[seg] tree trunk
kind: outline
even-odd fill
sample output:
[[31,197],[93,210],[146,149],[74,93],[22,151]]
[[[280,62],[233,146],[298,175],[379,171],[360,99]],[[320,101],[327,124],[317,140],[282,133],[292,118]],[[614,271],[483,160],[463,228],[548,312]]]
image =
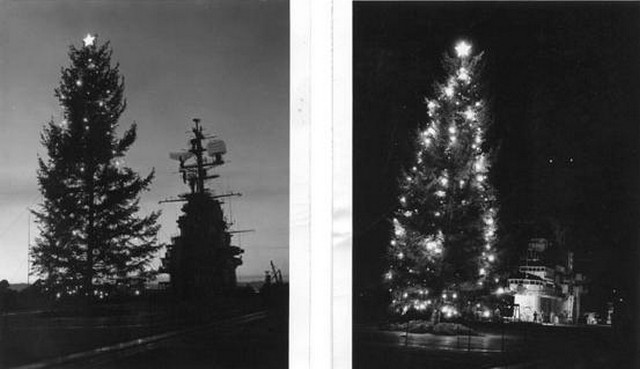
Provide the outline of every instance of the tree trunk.
[[84,281],[84,286],[86,295],[85,298],[85,308],[88,313],[93,297],[93,290],[94,264],[93,255],[95,243],[94,236],[94,189],[93,174],[94,170],[93,165],[87,171],[89,174],[87,180],[88,209],[87,230],[87,262]]

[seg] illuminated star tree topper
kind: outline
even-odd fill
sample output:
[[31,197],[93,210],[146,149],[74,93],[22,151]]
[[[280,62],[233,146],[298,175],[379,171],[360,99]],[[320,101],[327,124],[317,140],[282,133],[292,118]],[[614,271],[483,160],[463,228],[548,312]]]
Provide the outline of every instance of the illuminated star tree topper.
[[84,46],[86,47],[94,45],[95,39],[96,41],[96,36],[92,35],[89,32],[83,40]]

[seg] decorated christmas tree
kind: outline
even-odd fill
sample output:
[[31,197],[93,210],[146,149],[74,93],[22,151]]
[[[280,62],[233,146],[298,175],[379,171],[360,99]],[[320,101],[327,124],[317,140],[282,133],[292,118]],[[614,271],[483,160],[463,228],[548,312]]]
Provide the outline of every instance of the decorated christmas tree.
[[449,317],[457,315],[484,291],[490,290],[497,281],[492,273],[497,257],[495,250],[497,210],[494,191],[488,179],[491,155],[485,139],[489,121],[487,108],[479,79],[480,75],[482,54],[473,54],[471,45],[463,41],[455,45],[455,55],[444,54],[443,63],[447,75],[443,82],[435,83],[432,97],[425,100],[426,108],[426,120],[419,128],[415,138],[415,157],[402,172],[399,181],[399,206],[393,217],[393,233],[388,250],[390,268],[384,278],[391,294],[391,309],[394,313],[438,316],[442,313]]
[[61,83],[54,93],[63,108],[61,122],[50,121],[43,130],[42,141],[48,155],[48,160],[39,157],[38,181],[43,200],[35,214],[39,225],[40,235],[31,251],[34,273],[42,277],[47,289],[59,297],[67,295],[92,296],[99,294],[94,286],[134,277],[144,277],[149,263],[159,247],[156,236],[159,228],[156,222],[160,214],[156,212],[146,216],[138,216],[140,192],[148,188],[154,176],[153,171],[143,178],[123,164],[123,157],[136,139],[136,127],[134,123],[120,138],[116,133],[119,118],[126,106],[123,96],[124,84],[117,65],[111,66],[111,50],[108,42],[98,46],[94,36],[87,35],[81,48],[70,47],[71,66],[62,69]]

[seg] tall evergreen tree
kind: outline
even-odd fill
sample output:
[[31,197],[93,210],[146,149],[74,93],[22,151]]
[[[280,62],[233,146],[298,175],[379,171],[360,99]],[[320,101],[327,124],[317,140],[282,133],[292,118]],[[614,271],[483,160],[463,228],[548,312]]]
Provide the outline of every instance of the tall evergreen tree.
[[455,57],[445,53],[443,64],[448,75],[442,83],[435,83],[433,97],[425,100],[428,118],[415,135],[416,159],[403,171],[399,180],[399,206],[393,217],[393,233],[388,250],[390,268],[384,277],[391,293],[391,311],[402,314],[412,311],[418,314],[440,311],[450,315],[456,314],[482,289],[486,289],[496,282],[491,275],[497,257],[494,249],[497,211],[494,191],[488,179],[491,156],[485,141],[489,120],[487,108],[479,80],[482,54],[473,55],[469,44],[463,41],[457,44]]
[[54,93],[61,105],[63,118],[59,124],[51,120],[44,128],[41,139],[47,151],[48,160],[39,159],[38,182],[44,200],[34,212],[39,225],[40,235],[31,251],[34,272],[42,277],[50,289],[58,293],[91,296],[94,292],[94,285],[113,282],[117,278],[145,274],[149,263],[160,246],[157,241],[159,211],[146,216],[138,216],[140,192],[148,188],[154,176],[154,171],[142,178],[130,168],[123,165],[122,158],[137,138],[135,122],[120,138],[116,133],[119,118],[126,106],[124,98],[124,79],[120,75],[118,65],[111,66],[112,51],[108,42],[98,46],[93,36],[88,35],[82,47],[70,46],[71,66],[62,69],[61,83]]

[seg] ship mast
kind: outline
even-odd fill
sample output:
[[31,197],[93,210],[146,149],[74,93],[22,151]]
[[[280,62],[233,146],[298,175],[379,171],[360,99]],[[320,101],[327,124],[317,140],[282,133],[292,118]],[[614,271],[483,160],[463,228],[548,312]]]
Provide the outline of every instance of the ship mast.
[[194,118],[195,127],[192,130],[195,137],[191,141],[192,146],[191,151],[196,157],[197,172],[196,179],[197,186],[195,193],[204,193],[204,181],[207,175],[206,168],[205,170],[203,155],[204,149],[202,146],[202,141],[204,140],[204,136],[202,132],[202,128],[200,125],[200,119]]
[[[193,118],[194,126],[192,129],[193,137],[189,140],[190,148],[186,151],[174,152],[170,153],[170,157],[180,162],[179,169],[184,183],[188,185],[192,194],[201,194],[210,192],[205,188],[205,181],[211,179],[220,177],[216,174],[208,175],[208,169],[225,164],[222,155],[226,153],[226,146],[223,140],[211,140],[207,146],[203,145],[203,140],[214,138],[217,136],[205,136],[203,132],[203,127],[200,125],[201,119]],[[173,198],[162,200],[158,203],[179,202],[187,201],[187,194],[182,194],[177,198]],[[238,193],[228,193],[224,194],[214,195],[208,194],[213,198],[240,196],[242,195]],[[186,160],[195,159],[191,164],[186,164]],[[212,159],[210,160],[206,159],[205,151]]]

